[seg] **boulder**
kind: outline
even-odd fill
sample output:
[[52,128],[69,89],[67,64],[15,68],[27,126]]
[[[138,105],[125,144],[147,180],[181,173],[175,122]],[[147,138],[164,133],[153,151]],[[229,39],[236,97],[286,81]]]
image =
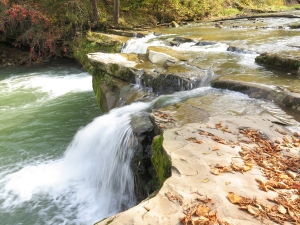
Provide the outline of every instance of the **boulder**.
[[239,53],[252,54],[256,53],[255,52],[248,50],[243,46],[231,44],[227,49],[227,51],[228,51]]
[[209,41],[199,41],[201,42],[197,42],[194,46],[204,46],[213,45],[217,44],[217,42]]
[[183,43],[191,42],[195,42],[196,41],[190,38],[179,37],[175,37],[171,42],[170,40],[170,45],[173,46],[178,46]]
[[180,61],[174,57],[171,56],[167,54],[160,52],[156,52],[152,50],[149,50],[148,53],[148,58],[153,64],[157,64],[162,66],[169,60],[171,60],[175,62],[176,62]]
[[287,71],[293,74],[297,75],[299,74],[300,64],[300,60],[299,58],[292,55],[282,55],[271,53],[263,53],[261,54],[255,58],[255,62],[259,64],[264,65],[268,67],[284,71]]
[[190,42],[194,42],[196,41],[190,38],[180,37],[176,37],[172,40],[175,41],[182,43]]
[[125,81],[134,83],[135,81],[135,72],[138,69],[134,69],[138,62],[138,59],[136,54],[123,54],[119,53],[113,54],[97,52],[98,53],[91,53],[87,55],[89,60],[94,67],[104,73],[117,78]]

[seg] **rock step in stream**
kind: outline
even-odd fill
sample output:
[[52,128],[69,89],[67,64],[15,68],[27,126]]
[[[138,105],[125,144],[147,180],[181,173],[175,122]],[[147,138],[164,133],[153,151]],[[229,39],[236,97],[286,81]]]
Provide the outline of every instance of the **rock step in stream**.
[[300,142],[299,134],[290,132],[283,126],[277,124],[273,117],[248,117],[210,117],[208,122],[203,124],[197,123],[187,124],[179,128],[164,130],[162,147],[172,163],[172,175],[165,182],[157,194],[146,199],[136,206],[126,211],[98,222],[96,225],[112,224],[116,225],[137,224],[205,224],[209,222],[216,224],[252,224],[276,224],[285,221],[294,222],[299,220],[299,196],[296,192],[300,190],[299,173],[300,164],[299,160]]

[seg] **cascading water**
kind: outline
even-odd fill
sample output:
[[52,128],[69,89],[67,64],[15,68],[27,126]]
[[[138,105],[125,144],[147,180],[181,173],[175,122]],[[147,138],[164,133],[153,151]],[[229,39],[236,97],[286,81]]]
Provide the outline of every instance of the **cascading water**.
[[[137,143],[131,129],[130,122],[131,115],[135,112],[145,109],[150,104],[144,103],[138,103],[113,110],[108,114],[97,118],[91,123],[78,131],[72,142],[67,149],[65,154],[62,159],[39,164],[26,166],[20,170],[4,177],[0,182],[1,211],[18,210],[16,209],[24,204],[30,211],[37,207],[40,215],[39,219],[33,224],[91,224],[102,218],[115,214],[132,206],[136,203],[134,193],[134,183],[130,167],[131,159]],[[53,202],[51,204],[42,209],[39,202]],[[37,198],[41,199],[33,205],[29,202]]]

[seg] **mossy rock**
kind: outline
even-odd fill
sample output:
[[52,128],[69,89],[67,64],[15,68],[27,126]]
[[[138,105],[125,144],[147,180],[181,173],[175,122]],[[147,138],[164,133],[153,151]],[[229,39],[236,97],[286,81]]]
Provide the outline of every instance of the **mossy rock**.
[[292,57],[288,56],[281,56],[277,54],[273,54],[263,53],[255,58],[255,62],[272,68],[284,71],[289,71],[293,73],[297,74],[298,71],[300,67],[300,63],[299,59],[296,59]]
[[101,81],[100,76],[94,76],[93,74],[92,85],[93,83],[93,88],[95,95],[97,103],[101,113],[109,112],[108,111],[108,107],[107,100],[105,94],[102,89],[101,86]]
[[155,179],[153,180],[153,184],[155,188],[156,189],[160,189],[165,181],[165,180],[171,176],[171,161],[169,156],[166,152],[163,147],[163,134],[159,135],[161,136],[157,136],[153,139],[152,146],[152,156],[151,160],[156,173]]

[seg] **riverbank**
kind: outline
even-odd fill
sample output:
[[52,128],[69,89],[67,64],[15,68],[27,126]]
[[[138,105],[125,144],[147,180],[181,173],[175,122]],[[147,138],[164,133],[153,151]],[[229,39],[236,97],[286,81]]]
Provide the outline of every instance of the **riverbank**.
[[28,58],[28,51],[13,47],[13,46],[8,44],[0,43],[0,69],[4,68],[13,67],[23,66],[26,65]]

